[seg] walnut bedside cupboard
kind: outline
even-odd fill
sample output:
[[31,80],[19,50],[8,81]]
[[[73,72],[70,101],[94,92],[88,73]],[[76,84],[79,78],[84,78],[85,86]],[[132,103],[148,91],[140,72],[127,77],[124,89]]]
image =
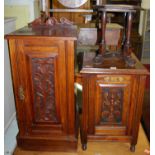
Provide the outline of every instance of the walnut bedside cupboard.
[[60,26],[48,27],[39,27],[35,28],[25,27],[5,36],[8,41],[10,54],[14,92],[16,103],[17,118],[18,122],[19,132],[17,136],[17,142],[18,146],[24,149],[34,150],[59,151],[76,151],[77,147],[77,123],[78,115],[76,111],[74,97],[74,56],[75,42],[77,38],[77,32],[76,27],[72,26]]
[[84,54],[83,63],[83,67],[81,71],[81,76],[83,88],[83,100],[82,111],[81,134],[82,148],[85,150],[87,147],[87,141],[112,141],[129,142],[131,145],[130,150],[135,152],[135,146],[137,142],[138,133],[140,121],[142,110],[143,97],[144,93],[146,76],[148,73],[147,71],[134,55],[133,53],[132,56],[136,62],[135,67],[127,67],[123,60],[114,58],[106,59],[104,60],[103,64],[98,64],[94,65],[93,62],[95,55],[89,52]]
[[80,128],[82,147],[85,151],[88,141],[114,141],[129,142],[131,145],[130,150],[134,152],[137,141],[140,120],[142,109],[143,97],[145,86],[145,82],[148,72],[132,53],[132,57],[135,61],[135,67],[128,67],[122,57],[117,57],[105,58],[103,64],[94,64],[95,53],[88,52],[84,53],[82,69],[78,75],[76,76],[74,72],[75,68],[74,63],[74,55],[77,36],[77,30],[76,26],[67,26],[58,25],[51,27],[36,27],[38,28],[26,27],[5,36],[8,41],[9,47],[13,82],[19,132],[17,136],[17,142],[18,146],[24,149],[33,150],[60,151],[76,151],[77,147],[78,127],[78,113],[76,109],[74,94],[74,81],[78,82],[82,84],[83,88],[82,96],[83,96],[81,123],[80,124]]

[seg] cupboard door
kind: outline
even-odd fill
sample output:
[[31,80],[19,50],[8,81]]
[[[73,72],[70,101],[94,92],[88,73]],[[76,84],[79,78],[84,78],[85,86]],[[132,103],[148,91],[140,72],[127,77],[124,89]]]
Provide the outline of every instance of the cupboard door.
[[[91,103],[91,106],[94,106],[94,124],[95,128],[92,131],[94,130],[94,134],[97,135],[121,136],[126,135],[127,135],[128,125],[128,121],[130,109],[131,82],[132,82],[131,76],[124,76],[114,75],[116,76],[110,75],[111,76],[105,75],[99,75],[94,79],[92,79],[91,84],[94,80],[94,86],[95,94],[94,99]],[[90,96],[92,96],[91,93]],[[90,131],[91,132],[91,128]]]
[[58,135],[63,135],[67,134],[67,121],[66,89],[66,78],[65,55],[65,47],[64,41],[58,41],[46,40],[48,41],[42,40],[38,40],[36,39],[32,41],[30,40],[18,40],[18,59],[20,66],[18,66],[20,74],[19,77],[21,82],[19,90],[20,91],[19,98],[20,101],[23,105],[21,110],[22,110],[24,114],[21,121],[24,125],[24,134],[29,135],[36,135],[43,136],[43,135],[47,136],[47,132],[49,136]]

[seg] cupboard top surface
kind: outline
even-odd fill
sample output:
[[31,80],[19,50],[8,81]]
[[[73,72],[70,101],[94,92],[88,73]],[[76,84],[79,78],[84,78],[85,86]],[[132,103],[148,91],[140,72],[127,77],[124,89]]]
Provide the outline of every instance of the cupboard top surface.
[[24,37],[22,38],[31,37],[48,37],[57,38],[61,37],[61,39],[63,39],[68,40],[66,39],[72,40],[76,40],[77,38],[77,26],[69,25],[58,25],[60,24],[53,26],[45,26],[29,27],[27,26],[20,29],[11,33],[6,35],[5,37],[6,39]]
[[112,58],[104,60],[102,64],[95,65],[93,62],[94,62],[94,53],[90,52],[85,54],[84,54],[82,70],[80,72],[85,74],[89,73],[96,74],[128,74],[141,74],[145,75],[149,74],[147,70],[137,58],[132,52],[132,57],[135,61],[135,65],[136,66],[132,67],[127,66],[123,60],[119,59],[118,60],[114,58]]

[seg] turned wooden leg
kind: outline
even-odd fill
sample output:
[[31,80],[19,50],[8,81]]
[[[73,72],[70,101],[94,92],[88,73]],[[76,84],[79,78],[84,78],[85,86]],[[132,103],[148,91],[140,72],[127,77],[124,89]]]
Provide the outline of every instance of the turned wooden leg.
[[106,50],[106,44],[105,39],[106,25],[106,11],[103,11],[102,14],[101,24],[102,34],[102,38],[99,48],[99,52],[101,55],[105,55],[104,54]]
[[87,144],[82,144],[82,149],[85,150],[87,149]]
[[135,145],[133,144],[131,144],[130,149],[131,152],[135,152]]
[[124,28],[123,31],[123,36],[121,45],[124,45],[126,40],[126,34],[127,20],[127,12],[125,12],[124,15],[124,26],[123,24]]
[[130,11],[127,16],[127,26],[126,35],[126,39],[123,51],[125,57],[126,56],[130,56],[131,54],[131,49],[130,51],[131,46],[131,42],[130,39],[131,35],[132,21],[132,14]]
[[80,135],[81,139],[82,149],[85,150],[87,149],[87,135],[84,131],[80,130],[81,137]]
[[80,130],[80,134],[82,146],[82,149],[85,150],[87,149],[87,136],[88,124],[87,119],[88,121],[88,97],[87,99],[88,93],[87,95],[88,91],[87,89],[88,87],[89,82],[87,78],[88,77],[84,77],[88,75],[84,75],[82,79],[83,88],[82,97],[82,111]]

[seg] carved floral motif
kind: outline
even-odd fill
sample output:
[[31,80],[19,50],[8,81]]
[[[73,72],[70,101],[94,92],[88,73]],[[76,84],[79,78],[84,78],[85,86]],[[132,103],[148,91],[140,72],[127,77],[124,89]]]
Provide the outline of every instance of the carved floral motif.
[[121,123],[122,117],[123,95],[123,88],[102,88],[102,101],[101,118],[101,122],[102,124],[107,123],[115,123],[113,124]]
[[55,98],[55,94],[54,75],[54,63],[53,58],[32,58],[32,75],[34,94],[34,113],[35,121],[47,121],[56,122],[57,120],[56,113]]

